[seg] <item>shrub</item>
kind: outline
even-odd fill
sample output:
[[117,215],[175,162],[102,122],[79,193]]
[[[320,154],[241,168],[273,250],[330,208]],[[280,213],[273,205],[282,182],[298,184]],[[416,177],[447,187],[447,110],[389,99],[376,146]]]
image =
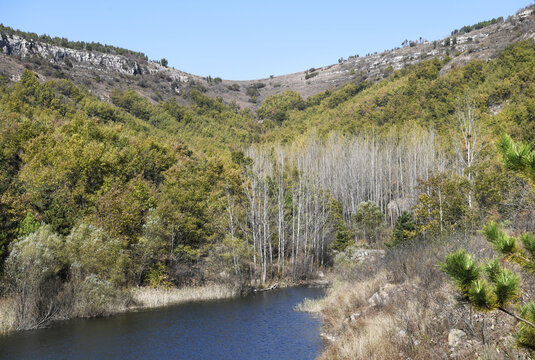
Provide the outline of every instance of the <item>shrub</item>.
[[18,234],[19,238],[24,238],[38,230],[41,224],[40,223],[36,221],[34,214],[32,212],[28,212],[25,217],[21,222],[19,225],[18,230]]
[[233,83],[235,84],[227,85],[227,88],[232,91],[240,91],[240,87],[239,84]]
[[84,278],[77,288],[73,306],[73,315],[81,317],[92,317],[101,316],[110,313],[110,310],[120,297],[120,291],[114,287],[110,281],[102,279],[93,273]]
[[172,284],[169,280],[168,270],[166,266],[161,262],[157,263],[149,272],[147,276],[147,280],[148,284],[152,287],[159,287],[168,288],[172,286]]
[[307,80],[314,77],[318,75],[318,72],[308,72],[308,70],[305,74],[305,80]]
[[124,283],[124,268],[128,262],[128,258],[124,252],[120,241],[112,238],[101,229],[97,228],[93,225],[81,224],[73,229],[67,237],[65,241],[65,246],[74,276],[83,279],[87,276],[93,274],[106,281],[118,284]]
[[246,94],[251,98],[255,98],[259,96],[260,94],[258,90],[255,86],[249,86],[246,91]]
[[60,301],[58,295],[62,287],[58,277],[66,268],[67,262],[64,252],[64,245],[62,239],[52,231],[51,227],[46,225],[19,241],[12,243],[10,254],[5,263],[4,273],[10,294],[15,298],[17,305],[16,320],[18,329],[29,329],[45,325],[57,315]]

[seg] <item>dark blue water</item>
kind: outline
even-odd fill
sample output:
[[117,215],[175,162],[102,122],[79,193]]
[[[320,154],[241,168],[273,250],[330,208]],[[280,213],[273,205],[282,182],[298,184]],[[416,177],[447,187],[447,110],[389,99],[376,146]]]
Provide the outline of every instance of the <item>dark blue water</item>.
[[23,332],[0,338],[0,359],[6,359],[248,359],[312,359],[319,354],[323,344],[320,338],[320,320],[306,313],[297,312],[292,309],[306,297],[317,298],[323,295],[323,289],[299,287],[271,291],[236,299],[184,304],[154,310],[122,314],[107,318],[93,319],[78,319],[60,322],[50,328]]

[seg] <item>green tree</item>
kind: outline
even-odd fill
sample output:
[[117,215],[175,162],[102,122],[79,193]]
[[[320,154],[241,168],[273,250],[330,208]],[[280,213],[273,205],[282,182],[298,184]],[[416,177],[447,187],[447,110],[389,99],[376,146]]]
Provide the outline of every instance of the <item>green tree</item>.
[[167,67],[168,65],[168,60],[166,58],[162,58],[160,62],[162,66]]
[[260,118],[265,119],[270,119],[280,123],[287,119],[287,114],[290,110],[299,109],[303,109],[305,104],[299,93],[287,90],[280,94],[272,95],[265,99],[261,106],[259,108],[257,112]]
[[36,220],[34,215],[32,212],[28,212],[26,216],[21,222],[19,225],[18,230],[18,234],[19,238],[24,238],[38,230],[41,224],[37,221]]
[[464,178],[455,174],[444,172],[429,176],[428,180],[420,180],[419,187],[421,191],[418,202],[415,209],[415,215],[420,225],[420,231],[432,235],[464,228],[469,225],[472,214],[469,207],[468,199],[466,195],[470,189],[470,183]]
[[143,234],[133,246],[132,253],[132,262],[133,270],[137,284],[141,285],[143,279],[147,272],[161,256],[163,251],[168,243],[170,236],[160,217],[156,213],[155,209],[150,209],[143,227],[142,234]]
[[509,135],[504,135],[498,145],[503,156],[505,165],[510,169],[514,170],[524,178],[529,181],[535,187],[535,150],[533,150],[529,144],[521,142],[522,143],[515,143]]
[[333,222],[335,236],[331,246],[332,249],[340,252],[345,250],[352,242],[352,235],[350,230],[344,220],[342,210],[342,206],[340,202],[336,200],[332,200],[330,206],[331,221]]
[[357,234],[368,241],[370,243],[374,243],[379,240],[384,232],[386,224],[385,221],[385,217],[380,207],[375,203],[371,201],[359,203],[356,211],[352,219],[357,230]]
[[393,231],[392,238],[391,242],[386,245],[390,246],[394,246],[402,244],[407,242],[415,238],[417,233],[416,227],[413,216],[410,212],[404,210],[396,220]]
[[98,197],[95,204],[96,208],[96,212],[93,216],[93,221],[114,237],[123,239],[128,243],[132,243],[141,232],[145,221],[145,217],[150,209],[155,207],[154,191],[150,183],[142,178],[140,175],[131,180],[126,184],[115,183],[102,196]]

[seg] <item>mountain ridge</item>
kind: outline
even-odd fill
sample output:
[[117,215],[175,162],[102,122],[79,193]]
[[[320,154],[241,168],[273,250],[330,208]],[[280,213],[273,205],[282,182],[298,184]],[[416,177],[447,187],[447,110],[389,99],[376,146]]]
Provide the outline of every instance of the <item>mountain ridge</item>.
[[[392,72],[418,63],[423,60],[437,57],[441,60],[449,56],[452,60],[442,69],[441,73],[474,60],[489,60],[511,43],[535,37],[534,5],[530,5],[504,20],[464,34],[458,34],[436,41],[405,41],[405,46],[361,57],[355,56],[345,60],[340,59],[338,63],[310,69],[295,73],[250,80],[227,80],[216,77],[202,77],[165,66],[155,61],[148,61],[144,54],[131,52],[123,55],[61,46],[34,39],[27,39],[13,31],[0,30],[0,75],[17,82],[25,68],[34,71],[40,79],[67,78],[78,84],[86,86],[90,92],[107,101],[113,88],[124,89],[131,88],[154,103],[163,99],[176,98],[180,103],[187,104],[188,100],[183,96],[195,88],[213,98],[220,98],[227,103],[235,102],[238,106],[255,108],[268,96],[288,90],[295,91],[305,98],[327,90],[334,90],[350,82],[370,81],[375,82],[389,76]],[[115,49],[129,51],[124,49],[111,47],[111,53]]]

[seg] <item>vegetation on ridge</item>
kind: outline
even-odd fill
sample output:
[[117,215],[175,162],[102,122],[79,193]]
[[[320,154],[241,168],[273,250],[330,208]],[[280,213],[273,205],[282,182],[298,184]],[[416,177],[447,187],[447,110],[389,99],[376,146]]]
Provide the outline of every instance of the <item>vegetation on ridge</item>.
[[38,41],[49,44],[77,50],[97,51],[99,52],[120,55],[132,56],[139,59],[148,60],[147,56],[143,53],[105,44],[106,45],[96,42],[70,41],[66,38],[54,37],[44,34],[40,35],[30,32],[26,32],[0,24],[0,33],[7,34],[11,36],[16,35],[28,41]]

